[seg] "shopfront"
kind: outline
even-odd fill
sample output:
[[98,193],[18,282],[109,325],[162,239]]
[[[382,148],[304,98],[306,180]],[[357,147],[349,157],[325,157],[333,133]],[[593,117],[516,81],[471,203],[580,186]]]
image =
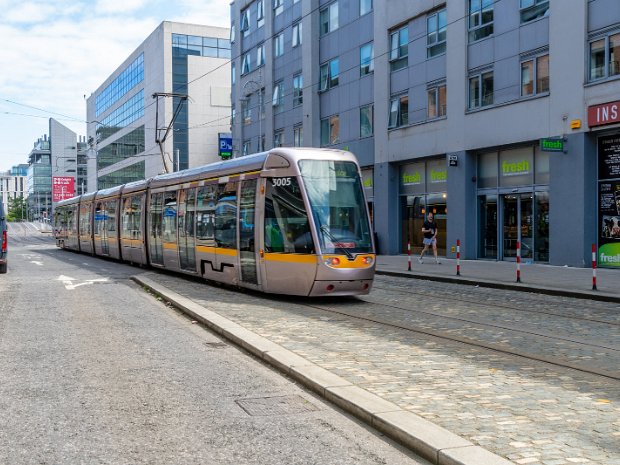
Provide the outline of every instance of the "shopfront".
[[516,260],[517,244],[521,243],[521,258],[541,262],[549,262],[549,153],[541,151],[538,146],[531,145],[524,147],[480,153],[477,158],[478,236],[477,258],[501,260]]
[[408,244],[411,244],[411,249],[413,253],[421,252],[423,239],[422,228],[428,211],[433,212],[438,228],[437,241],[438,255],[446,255],[447,198],[447,163],[445,157],[441,157],[413,163],[402,165],[399,172],[399,189],[401,209],[401,253],[407,253]]

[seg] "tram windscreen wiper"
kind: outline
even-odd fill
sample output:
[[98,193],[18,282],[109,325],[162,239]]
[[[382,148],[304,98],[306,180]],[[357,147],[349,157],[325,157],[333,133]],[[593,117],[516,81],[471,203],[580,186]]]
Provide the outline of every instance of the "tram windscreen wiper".
[[341,242],[333,236],[328,227],[324,225],[323,224],[320,228],[321,231],[330,239],[333,244],[335,248],[339,248],[340,249],[345,253],[348,258],[352,260],[353,259],[353,255],[347,248],[343,246]]

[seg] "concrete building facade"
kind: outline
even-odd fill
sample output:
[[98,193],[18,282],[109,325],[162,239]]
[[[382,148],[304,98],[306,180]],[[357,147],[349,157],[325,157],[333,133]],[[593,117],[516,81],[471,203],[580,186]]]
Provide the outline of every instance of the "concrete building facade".
[[28,156],[27,187],[28,185],[28,207],[32,218],[36,219],[51,218],[54,204],[59,201],[86,192],[87,183],[88,145],[85,136],[79,136],[73,131],[51,117],[49,123],[49,135],[44,135],[35,142],[31,151]]
[[27,177],[28,165],[24,164],[20,164],[3,173],[0,173],[0,200],[3,204],[3,211],[8,213],[9,209],[9,200],[15,199],[21,197],[26,199],[28,195],[28,190]]
[[322,146],[352,150],[359,158],[381,253],[405,253],[409,242],[416,252],[420,249],[422,224],[427,213],[433,211],[439,226],[439,254],[454,258],[457,239],[461,244],[461,256],[470,259],[515,260],[518,249],[523,260],[561,265],[590,266],[592,243],[598,250],[599,266],[620,266],[620,9],[614,0],[505,0],[418,1],[325,0],[237,0],[232,4],[233,52],[233,142],[238,156],[279,145]]
[[201,165],[218,160],[218,133],[230,133],[230,52],[229,29],[165,21],[100,85],[87,100],[88,140],[96,156],[92,158],[88,186],[89,190],[101,189],[173,171]]

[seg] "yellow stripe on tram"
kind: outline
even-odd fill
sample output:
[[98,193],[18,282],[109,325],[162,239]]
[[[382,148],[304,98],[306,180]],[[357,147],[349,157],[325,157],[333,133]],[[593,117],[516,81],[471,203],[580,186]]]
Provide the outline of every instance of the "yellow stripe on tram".
[[237,250],[235,249],[221,248],[209,246],[197,246],[195,251],[202,253],[213,253],[211,254],[230,256],[237,257]]
[[268,261],[292,263],[296,263],[317,264],[317,255],[302,254],[280,253],[264,253],[264,259]]

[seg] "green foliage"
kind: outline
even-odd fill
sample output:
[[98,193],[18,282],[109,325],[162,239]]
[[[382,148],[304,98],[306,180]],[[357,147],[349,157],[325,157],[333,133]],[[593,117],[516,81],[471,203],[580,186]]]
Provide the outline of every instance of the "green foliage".
[[8,206],[8,211],[6,219],[11,222],[16,221],[26,220],[27,218],[28,205],[24,198],[21,196],[14,199],[9,199]]

